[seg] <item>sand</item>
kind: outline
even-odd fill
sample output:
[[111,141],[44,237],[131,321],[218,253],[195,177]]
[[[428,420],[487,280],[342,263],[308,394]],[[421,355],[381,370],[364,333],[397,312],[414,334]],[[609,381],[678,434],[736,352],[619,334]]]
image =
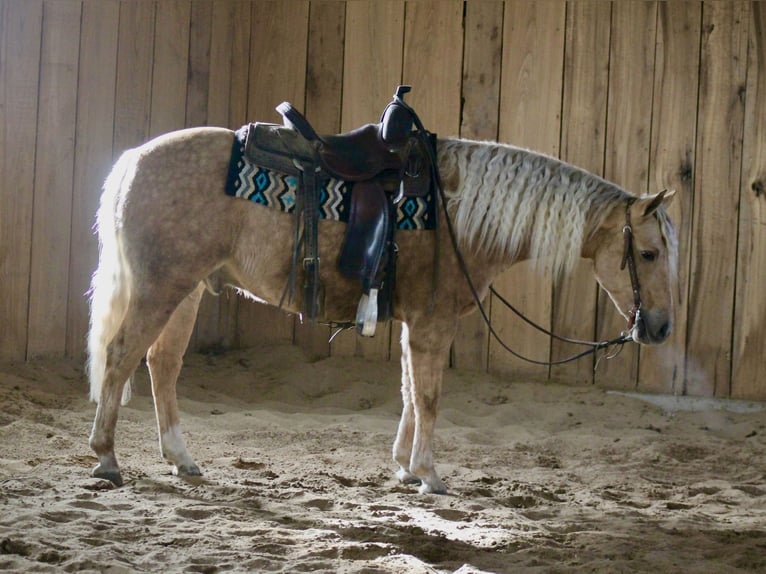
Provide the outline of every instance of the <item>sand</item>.
[[390,452],[400,409],[398,364],[334,358],[311,362],[294,346],[271,346],[255,351],[189,356],[178,387],[187,442],[205,475],[199,480],[175,478],[160,457],[146,367],[139,368],[132,402],[121,410],[116,447],[126,484],[120,488],[88,475],[96,460],[86,444],[95,408],[89,401],[81,363],[59,359],[0,366],[0,568],[11,571],[216,572],[522,573],[527,572],[766,572],[766,412],[678,412],[594,388],[532,383],[478,373],[448,371],[435,445],[437,467],[451,492],[445,496],[417,494],[417,488],[396,483]]

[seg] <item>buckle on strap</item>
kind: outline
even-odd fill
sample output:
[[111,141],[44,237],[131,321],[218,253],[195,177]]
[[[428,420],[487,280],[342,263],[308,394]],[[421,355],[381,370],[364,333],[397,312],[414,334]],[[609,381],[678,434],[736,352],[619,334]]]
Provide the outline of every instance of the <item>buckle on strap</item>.
[[633,236],[632,231],[632,226],[628,223],[623,227],[624,245],[622,260],[621,261],[620,270],[624,270],[628,262],[628,258],[632,255],[632,240]]

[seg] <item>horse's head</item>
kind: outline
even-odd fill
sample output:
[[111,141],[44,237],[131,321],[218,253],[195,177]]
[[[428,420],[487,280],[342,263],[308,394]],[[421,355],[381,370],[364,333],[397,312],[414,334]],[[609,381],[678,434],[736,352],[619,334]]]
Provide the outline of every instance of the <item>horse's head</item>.
[[675,192],[663,192],[654,195],[642,197],[613,211],[596,234],[597,241],[592,253],[596,277],[599,283],[607,292],[620,313],[628,320],[631,334],[635,341],[644,344],[657,344],[663,342],[671,333],[673,321],[673,302],[672,287],[677,269],[677,241],[674,229],[667,216],[663,204],[667,204]]

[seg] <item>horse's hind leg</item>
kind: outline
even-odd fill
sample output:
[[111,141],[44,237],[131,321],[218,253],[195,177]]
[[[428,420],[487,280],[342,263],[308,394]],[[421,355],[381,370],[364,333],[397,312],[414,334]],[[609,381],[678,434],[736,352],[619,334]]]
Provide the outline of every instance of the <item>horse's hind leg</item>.
[[151,346],[147,354],[147,361],[150,373],[162,455],[166,460],[174,465],[173,473],[182,476],[197,476],[201,473],[188,451],[181,431],[176,392],[176,383],[182,366],[183,356],[192,333],[199,305],[205,287],[201,282],[196,290],[184,299],[175,310],[159,336]]
[[106,365],[93,427],[89,442],[99,461],[92,473],[94,477],[108,479],[118,486],[122,484],[122,479],[114,450],[114,439],[120,401],[125,383],[135,370],[150,345],[158,336],[178,302],[164,302],[148,294],[131,298],[119,329],[107,347]]

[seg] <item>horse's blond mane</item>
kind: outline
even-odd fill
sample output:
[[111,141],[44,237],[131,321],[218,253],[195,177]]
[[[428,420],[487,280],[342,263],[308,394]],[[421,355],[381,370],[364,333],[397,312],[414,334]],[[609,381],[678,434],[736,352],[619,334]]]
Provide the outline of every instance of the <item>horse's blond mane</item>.
[[616,203],[624,202],[629,194],[617,186],[584,170],[543,154],[504,144],[455,139],[439,140],[439,167],[447,183],[457,182],[456,188],[446,190],[459,241],[467,248],[488,250],[492,255],[514,260],[524,251],[540,267],[556,275],[570,270],[580,256],[583,243],[602,223]]

